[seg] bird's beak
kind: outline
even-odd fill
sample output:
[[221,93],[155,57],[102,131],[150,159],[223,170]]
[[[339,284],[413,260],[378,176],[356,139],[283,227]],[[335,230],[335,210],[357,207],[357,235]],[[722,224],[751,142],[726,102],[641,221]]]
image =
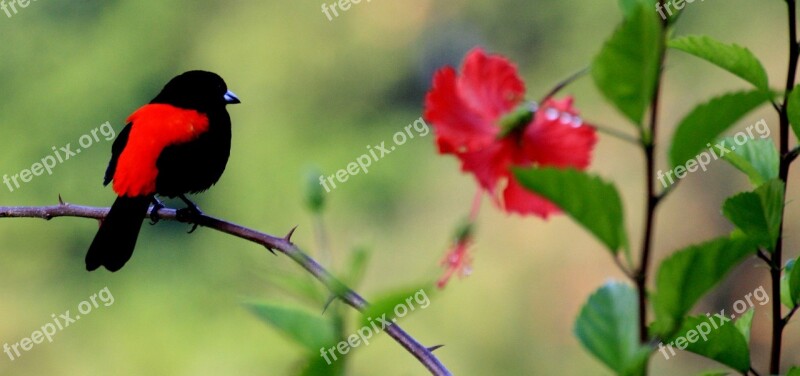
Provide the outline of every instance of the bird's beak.
[[237,96],[231,91],[227,91],[225,95],[224,94],[224,99],[226,104],[237,104],[241,103],[241,102]]

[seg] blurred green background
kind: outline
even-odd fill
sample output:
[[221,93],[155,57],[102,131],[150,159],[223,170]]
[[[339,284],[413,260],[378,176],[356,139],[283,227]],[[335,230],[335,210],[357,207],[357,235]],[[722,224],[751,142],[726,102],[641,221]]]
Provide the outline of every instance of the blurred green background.
[[[220,73],[244,103],[229,108],[233,121],[233,148],[227,171],[217,186],[196,199],[207,213],[278,235],[299,224],[295,241],[314,255],[313,219],[304,206],[305,174],[315,166],[330,175],[419,117],[432,73],[443,64],[458,64],[466,51],[477,44],[517,61],[531,98],[537,98],[563,78],[587,65],[621,18],[616,1],[540,0],[458,0],[364,1],[330,21],[321,11],[322,1],[71,1],[37,0],[11,17],[0,12],[0,174],[13,175],[51,153],[51,146],[76,145],[80,136],[109,120],[118,133],[130,113],[153,97],[168,79],[191,68]],[[120,273],[84,272],[83,256],[98,226],[92,220],[64,218],[55,220],[3,219],[0,227],[0,343],[15,343],[63,312],[107,286],[115,300],[13,361],[0,353],[0,375],[291,375],[305,351],[249,312],[240,302],[247,300],[297,301],[274,282],[275,277],[303,275],[287,257],[274,257],[260,247],[204,228],[186,236],[187,226],[172,223],[144,226],[134,258]],[[427,308],[403,319],[401,325],[426,345],[445,344],[436,354],[456,375],[609,375],[609,371],[582,349],[571,332],[574,319],[589,294],[610,278],[622,278],[607,253],[583,230],[563,216],[547,221],[503,215],[486,201],[480,215],[473,276],[452,282]],[[476,186],[472,178],[460,173],[456,159],[438,156],[431,135],[413,140],[327,195],[328,209],[324,215],[333,252],[333,270],[339,270],[353,248],[360,245],[372,250],[371,263],[359,291],[368,299],[386,290],[435,279],[455,226],[467,214]],[[774,88],[782,87],[787,57],[784,2],[729,0],[689,4],[675,31],[680,34],[701,33],[749,47],[766,64]],[[731,228],[718,211],[724,198],[746,188],[745,180],[722,162],[715,162],[707,173],[690,174],[657,214],[656,262],[680,247],[728,232]],[[52,176],[38,177],[13,192],[0,185],[0,206],[56,204],[59,194],[70,203],[107,206],[115,196],[101,184],[112,142],[101,141],[54,169]],[[665,149],[676,122],[697,103],[713,95],[747,87],[743,81],[684,54],[673,52],[667,60],[660,165],[666,168]],[[635,148],[601,134],[592,170],[616,182],[623,192],[632,244],[638,244],[643,208],[643,162]],[[423,375],[426,370],[385,334],[347,355],[352,375]],[[717,312],[762,285],[769,290],[768,271],[754,262],[740,268],[694,310],[698,313]],[[604,102],[587,77],[567,89],[588,121],[624,131],[634,130]],[[720,366],[685,352],[668,361],[656,353],[651,363],[652,375],[678,375]],[[769,305],[757,308],[754,326],[755,367],[764,369],[769,343]],[[800,363],[800,328],[796,322],[785,331],[785,364]],[[797,256],[798,211],[788,205],[787,257]],[[764,117],[777,137],[777,117],[766,107],[746,118],[737,130]],[[789,203],[797,197],[798,178],[790,183]]]

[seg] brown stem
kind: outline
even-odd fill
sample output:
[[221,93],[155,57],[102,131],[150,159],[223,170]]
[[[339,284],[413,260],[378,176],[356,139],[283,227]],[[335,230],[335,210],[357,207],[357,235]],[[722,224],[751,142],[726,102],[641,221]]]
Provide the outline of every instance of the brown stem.
[[[788,184],[789,168],[795,157],[789,149],[789,138],[788,99],[795,84],[796,74],[798,63],[798,54],[800,50],[798,43],[796,25],[796,0],[786,0],[788,15],[789,39],[789,62],[783,102],[779,112],[780,122],[780,152],[781,158],[779,172],[779,177],[784,183],[784,195]],[[785,324],[782,314],[780,301],[773,301],[772,310],[772,336],[770,358],[770,374],[776,374],[780,372],[782,337]],[[773,296],[780,296],[780,283],[782,263],[783,236],[784,218],[782,217],[774,253],[771,258],[772,262],[770,274],[771,278]]]
[[[342,300],[359,311],[363,311],[368,305],[367,301],[343,284],[317,262],[302,251],[291,242],[291,232],[285,237],[277,237],[206,215],[200,215],[193,218],[178,218],[175,209],[161,208],[157,213],[160,220],[172,220],[195,224],[222,232],[263,246],[271,250],[275,249],[289,257],[312,275]],[[0,218],[40,218],[48,220],[58,217],[73,217],[103,219],[107,215],[109,208],[81,206],[68,204],[62,204],[53,206],[37,207],[0,207]],[[416,358],[434,375],[452,375],[431,351],[408,334],[396,324],[391,324],[384,329],[390,336]]]
[[[650,107],[649,128],[646,132],[643,128],[641,138],[645,156],[646,172],[645,176],[646,182],[646,212],[645,225],[642,243],[641,260],[634,279],[638,293],[639,326],[640,340],[643,344],[648,343],[649,339],[647,328],[647,292],[646,287],[652,250],[655,215],[656,210],[663,196],[656,191],[655,184],[656,173],[655,168],[656,159],[655,154],[656,139],[658,126],[658,118],[662,77],[663,73],[662,67],[664,62],[666,53],[665,49],[667,21],[665,20],[661,25],[664,30],[664,35],[659,42],[659,69],[655,84],[654,91]],[[663,1],[659,0],[660,5]]]

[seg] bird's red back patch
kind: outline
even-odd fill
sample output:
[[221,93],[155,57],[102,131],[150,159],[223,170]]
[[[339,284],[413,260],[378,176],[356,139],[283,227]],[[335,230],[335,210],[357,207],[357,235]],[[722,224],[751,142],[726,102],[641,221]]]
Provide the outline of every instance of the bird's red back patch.
[[209,120],[206,115],[194,110],[183,109],[165,104],[149,104],[142,107],[131,115],[127,121],[132,124],[127,144],[119,157],[118,163],[113,178],[113,189],[118,195],[132,197],[154,194],[156,190],[156,180],[158,173],[156,163],[161,153],[166,147],[191,141],[208,130]]

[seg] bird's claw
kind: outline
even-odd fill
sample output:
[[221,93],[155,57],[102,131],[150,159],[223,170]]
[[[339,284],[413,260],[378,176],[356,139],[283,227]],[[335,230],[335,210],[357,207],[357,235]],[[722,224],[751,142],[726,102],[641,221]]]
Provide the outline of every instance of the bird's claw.
[[184,222],[188,222],[192,224],[192,228],[186,233],[190,234],[193,233],[199,225],[197,222],[198,218],[204,214],[196,205],[191,205],[187,207],[176,211],[176,217],[179,221]]
[[155,198],[153,198],[153,205],[150,214],[149,219],[150,217],[150,225],[154,225],[158,223],[160,220],[160,216],[159,218],[158,212],[160,209],[165,208],[165,205],[159,200]]

